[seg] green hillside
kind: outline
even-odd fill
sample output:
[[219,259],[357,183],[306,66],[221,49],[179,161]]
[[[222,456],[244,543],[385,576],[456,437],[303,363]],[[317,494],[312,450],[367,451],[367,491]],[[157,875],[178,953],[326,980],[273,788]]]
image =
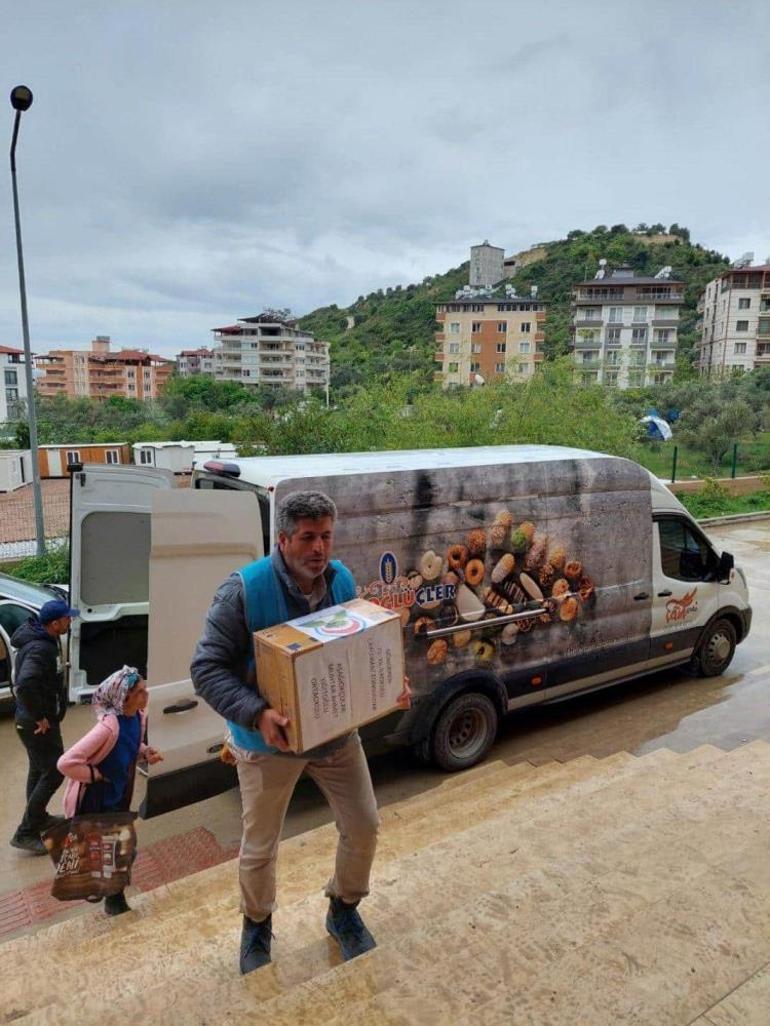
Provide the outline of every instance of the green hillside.
[[[654,274],[664,265],[672,266],[674,276],[686,281],[686,298],[680,331],[680,363],[687,367],[696,339],[696,303],[705,283],[730,266],[726,257],[690,242],[688,230],[672,226],[677,241],[660,245],[620,224],[608,229],[602,225],[589,232],[571,231],[566,239],[547,243],[547,257],[522,269],[510,280],[522,295],[535,283],[539,289],[538,297],[548,303],[545,346],[550,357],[566,352],[569,340],[570,299],[573,283],[594,275],[601,257],[611,264],[628,263],[637,273]],[[316,310],[301,319],[301,325],[331,343],[333,389],[369,382],[389,372],[419,370],[429,377],[433,371],[434,303],[450,300],[457,289],[468,282],[468,262],[441,275],[424,279],[423,283],[372,292],[345,309],[334,305]],[[356,319],[353,327],[348,329],[348,317]]]

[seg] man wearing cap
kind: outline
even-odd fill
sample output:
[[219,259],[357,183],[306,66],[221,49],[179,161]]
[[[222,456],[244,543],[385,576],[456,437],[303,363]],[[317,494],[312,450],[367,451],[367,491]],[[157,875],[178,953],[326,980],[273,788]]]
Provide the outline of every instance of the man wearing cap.
[[68,633],[72,616],[79,616],[79,611],[70,608],[67,602],[57,599],[44,603],[37,616],[31,617],[14,632],[10,642],[16,650],[14,693],[16,701],[15,720],[16,731],[27,752],[29,763],[26,793],[27,803],[23,817],[10,842],[13,847],[36,854],[47,854],[39,834],[62,819],[47,814],[47,805],[63,779],[55,764],[64,752],[60,724],[66,711],[67,698],[57,664],[59,649],[58,638]]

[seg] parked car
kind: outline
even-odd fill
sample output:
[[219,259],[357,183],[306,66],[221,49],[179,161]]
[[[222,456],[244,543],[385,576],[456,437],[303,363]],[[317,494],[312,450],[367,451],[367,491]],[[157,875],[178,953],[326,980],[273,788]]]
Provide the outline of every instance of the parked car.
[[233,780],[218,758],[224,723],[193,691],[188,666],[211,596],[228,573],[270,551],[275,542],[275,506],[290,490],[322,490],[333,497],[340,515],[335,535],[335,555],[351,568],[362,596],[401,613],[407,668],[415,695],[412,710],[381,719],[360,732],[366,744],[407,744],[445,769],[463,769],[485,757],[502,717],[523,708],[614,685],[665,667],[687,664],[705,676],[722,674],[751,625],[747,580],[729,553],[719,553],[675,496],[644,468],[626,459],[556,446],[495,446],[459,449],[252,458],[209,462],[194,471],[191,489],[175,489],[171,473],[148,468],[88,467],[72,472],[71,600],[82,612],[72,626],[70,698],[84,701],[105,674],[123,661],[148,668],[153,743],[165,752],[165,762],[151,769],[143,815],[154,815],[213,795]]
[[[67,587],[56,585],[38,585],[0,573],[0,701],[11,699],[11,690],[14,650],[11,644],[11,638],[16,629],[32,615],[37,613],[45,602],[58,598],[68,598]],[[59,640],[60,646],[60,660],[63,666],[66,650],[66,637]]]

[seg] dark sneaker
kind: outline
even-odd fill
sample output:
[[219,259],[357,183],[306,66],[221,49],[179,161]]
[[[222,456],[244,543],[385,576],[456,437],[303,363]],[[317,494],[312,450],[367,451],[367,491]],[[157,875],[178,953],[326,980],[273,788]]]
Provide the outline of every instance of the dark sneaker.
[[47,855],[47,850],[40,837],[33,835],[20,835],[16,832],[10,840],[10,845],[15,848],[36,855]]
[[131,910],[123,891],[116,894],[106,896],[104,900],[104,910],[107,916],[116,916],[122,914]]
[[376,947],[376,942],[359,915],[356,905],[349,905],[334,897],[330,899],[330,904],[326,919],[326,928],[330,935],[338,942],[344,960],[348,961]]
[[240,973],[244,975],[271,963],[272,915],[259,922],[254,921],[244,915],[240,949]]

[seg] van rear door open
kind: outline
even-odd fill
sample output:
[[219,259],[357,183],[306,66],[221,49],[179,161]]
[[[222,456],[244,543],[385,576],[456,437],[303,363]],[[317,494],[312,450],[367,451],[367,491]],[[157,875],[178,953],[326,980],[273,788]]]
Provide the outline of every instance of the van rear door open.
[[163,470],[105,465],[89,466],[71,473],[71,546],[70,601],[82,614],[72,622],[70,645],[69,697],[71,701],[81,701],[110,673],[125,663],[145,669],[147,661],[147,628],[149,605],[150,514],[152,498],[159,490],[170,491],[174,485],[173,474]]
[[151,743],[164,753],[164,761],[151,767],[141,814],[147,818],[208,798],[236,785],[235,772],[218,759],[225,727],[222,718],[195,694],[189,675],[191,658],[215,591],[231,572],[263,555],[262,531],[257,496],[248,490],[227,492],[179,489],[157,493],[153,498],[149,585],[150,607],[148,684],[150,689],[149,728]]

